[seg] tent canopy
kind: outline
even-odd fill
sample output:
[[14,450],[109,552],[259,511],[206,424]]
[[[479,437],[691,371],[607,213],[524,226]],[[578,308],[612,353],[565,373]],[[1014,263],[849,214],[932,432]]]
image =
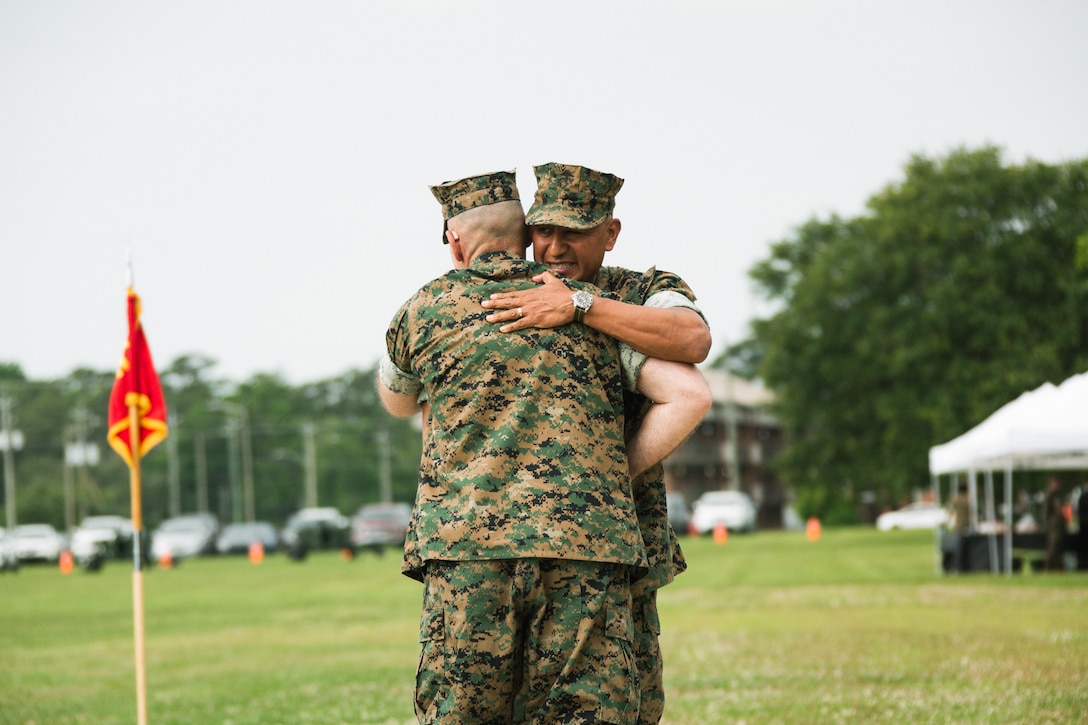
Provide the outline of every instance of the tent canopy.
[[929,452],[930,471],[934,475],[966,471],[1004,470],[1009,469],[1034,470],[1088,469],[1088,371],[1069,378],[1058,386],[1047,383],[1018,397],[1001,408],[977,426],[951,441],[931,448]]

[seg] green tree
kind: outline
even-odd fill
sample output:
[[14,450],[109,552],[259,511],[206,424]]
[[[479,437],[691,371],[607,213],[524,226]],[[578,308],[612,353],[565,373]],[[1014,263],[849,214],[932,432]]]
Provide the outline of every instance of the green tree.
[[[305,450],[312,425],[316,464],[318,505],[335,506],[348,515],[364,503],[378,501],[384,494],[383,478],[388,470],[393,500],[413,502],[421,447],[419,427],[386,414],[377,399],[374,370],[353,370],[331,379],[294,387],[276,375],[260,373],[239,384],[215,376],[216,361],[195,353],[178,358],[158,370],[170,417],[170,436],[140,461],[145,529],[151,530],[173,511],[171,480],[177,480],[180,513],[207,509],[227,522],[233,518],[241,485],[243,436],[250,447],[256,517],[282,524],[291,513],[304,505]],[[0,390],[13,400],[14,425],[23,434],[24,448],[15,454],[18,522],[48,522],[60,527],[66,523],[65,480],[73,482],[76,522],[91,514],[130,514],[129,471],[121,458],[108,449],[106,411],[115,373],[79,368],[61,380],[29,381],[14,362],[0,364]],[[100,449],[99,464],[73,470],[65,468],[65,445],[80,436]]]
[[0,382],[25,382],[26,378],[24,372],[19,364],[11,362],[0,362]]
[[753,323],[754,344],[763,352],[760,374],[781,399],[778,412],[789,431],[791,446],[779,462],[783,478],[798,491],[804,515],[846,511],[854,493],[874,490],[882,503],[897,503],[928,482],[928,448],[963,432],[1015,396],[1048,380],[1056,382],[1088,367],[1088,317],[1084,241],[1088,232],[1088,160],[1049,166],[1032,160],[1020,166],[1003,164],[999,149],[957,150],[942,158],[913,157],[905,168],[905,177],[869,199],[868,214],[852,219],[809,220],[749,272],[761,294],[778,305],[777,313]]

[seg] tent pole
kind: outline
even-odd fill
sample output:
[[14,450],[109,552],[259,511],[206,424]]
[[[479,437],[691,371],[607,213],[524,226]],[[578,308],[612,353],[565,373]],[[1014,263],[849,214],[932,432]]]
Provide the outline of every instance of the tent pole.
[[1012,498],[1013,492],[1012,482],[1013,470],[1012,459],[1010,458],[1007,463],[1006,469],[1005,490],[1006,494],[1005,531],[1006,571],[1006,576],[1011,576],[1012,572],[1012,543],[1013,511],[1013,502]]
[[[935,558],[935,574],[939,576],[943,575],[943,541],[942,530],[943,526],[940,526],[935,529],[936,535]],[[940,483],[940,474],[934,472],[931,476],[931,485],[936,505],[941,506]]]
[[[997,520],[995,510],[995,505],[993,483],[993,472],[992,467],[987,469],[985,476],[986,484],[986,514],[987,520],[996,524]],[[989,552],[991,573],[996,575],[999,571],[999,563],[997,559],[998,550],[997,543],[997,533],[996,530],[987,535],[987,540]]]

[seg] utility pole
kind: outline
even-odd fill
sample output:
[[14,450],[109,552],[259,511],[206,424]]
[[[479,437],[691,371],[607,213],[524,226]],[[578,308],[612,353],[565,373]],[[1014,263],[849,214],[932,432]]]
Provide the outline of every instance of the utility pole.
[[306,422],[301,426],[304,448],[304,507],[318,507],[317,482],[316,446],[316,425],[311,422]]
[[379,471],[380,501],[387,503],[392,502],[391,481],[391,462],[390,439],[388,430],[383,427],[377,434],[377,438],[379,459]]
[[[227,429],[232,496],[232,522],[255,521],[255,508],[251,442],[251,431],[245,406],[238,404],[224,401],[220,404],[227,415]],[[241,484],[239,490],[238,469],[239,445],[241,449]]]
[[244,502],[246,522],[252,522],[256,520],[255,511],[255,498],[251,442],[251,431],[247,412],[244,406],[239,406],[241,422],[242,469]]
[[231,522],[241,522],[241,502],[238,457],[238,422],[233,415],[228,414],[226,422],[226,436],[228,448],[228,472],[230,484]]
[[65,427],[63,436],[65,453],[63,469],[63,477],[65,508],[65,522],[67,533],[71,534],[75,525],[75,499],[73,475],[73,465],[70,459],[74,446],[74,435],[73,426],[69,425]]
[[[77,483],[86,492],[89,488],[87,473],[87,466],[99,463],[99,451],[96,445],[88,442],[89,427],[94,420],[84,404],[80,404],[71,413],[71,424],[67,428],[65,451],[65,477],[66,525],[70,531],[75,527],[77,516],[77,498],[75,492]],[[79,474],[74,476],[70,469],[74,469]]]
[[9,531],[13,530],[17,524],[16,505],[16,490],[13,452],[22,448],[23,443],[22,432],[13,429],[14,424],[12,411],[15,401],[6,390],[0,393],[0,448],[3,452],[3,466],[4,470],[6,523]]
[[198,432],[194,437],[194,463],[196,482],[196,511],[209,512],[208,495],[208,486],[206,452],[206,440],[204,432]]
[[168,511],[170,517],[175,517],[181,514],[180,491],[180,477],[178,447],[180,417],[172,411],[168,411],[167,418],[168,429],[171,433],[166,438],[168,473]]

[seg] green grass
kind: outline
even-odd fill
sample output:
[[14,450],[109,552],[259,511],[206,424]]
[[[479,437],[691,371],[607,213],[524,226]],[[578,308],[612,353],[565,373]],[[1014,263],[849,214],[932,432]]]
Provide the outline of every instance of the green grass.
[[[843,529],[826,531],[818,543],[809,543],[801,533],[771,532],[732,537],[720,547],[708,538],[682,540],[691,568],[660,594],[667,689],[666,723],[783,723],[868,722],[1049,723],[1086,722],[1088,699],[1088,578],[1085,574],[936,577],[932,533]],[[400,575],[396,557],[363,556],[350,563],[328,553],[299,564],[274,555],[256,567],[243,558],[190,560],[173,570],[151,569],[144,574],[149,721],[157,724],[414,723],[411,704],[422,586]],[[0,724],[130,723],[135,721],[131,566],[113,562],[101,573],[61,575],[55,567],[25,567],[20,573],[0,576]]]

